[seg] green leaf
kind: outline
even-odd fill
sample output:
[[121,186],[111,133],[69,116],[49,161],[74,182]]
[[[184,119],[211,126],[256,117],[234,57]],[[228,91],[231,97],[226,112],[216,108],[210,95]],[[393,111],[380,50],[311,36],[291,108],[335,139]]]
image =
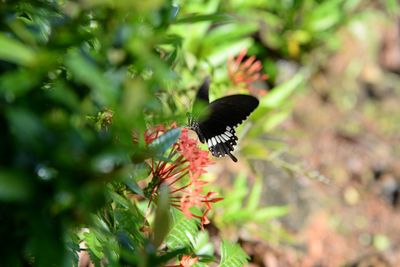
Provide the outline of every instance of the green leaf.
[[311,12],[308,17],[307,16],[310,29],[315,32],[321,32],[325,31],[339,23],[339,22],[344,14],[342,7],[343,0],[332,0],[320,4],[315,7]]
[[[198,262],[193,266],[196,267],[209,267],[210,265],[206,263],[210,262],[213,262],[214,260],[214,258],[207,259],[199,257],[199,262]],[[205,260],[203,263],[202,259],[206,259]]]
[[253,23],[240,24],[234,23],[236,24],[229,24],[220,26],[214,29],[209,33],[207,34],[202,42],[203,46],[212,48],[213,47],[220,46],[225,43],[230,43],[233,41],[237,41],[244,38],[249,35],[250,35],[258,30],[257,24]]
[[181,129],[179,128],[173,128],[160,136],[151,143],[150,142],[149,147],[155,154],[160,156],[164,154],[167,149],[173,145],[179,138],[181,134]]
[[130,237],[133,241],[136,246],[141,246],[145,242],[144,238],[143,233],[141,229],[146,220],[144,217],[142,212],[137,206],[130,202],[126,202],[130,207],[128,209],[118,203],[113,204],[115,207],[113,211],[113,219],[115,222],[111,225],[114,227],[120,232],[124,232],[128,233]]
[[149,262],[147,266],[165,266],[165,263],[171,261],[172,259],[176,259],[179,255],[183,255],[190,254],[191,252],[185,248],[181,248],[181,249],[174,250],[164,253],[160,256],[155,258],[156,257],[152,257]]
[[91,231],[84,233],[84,235],[85,243],[88,248],[89,255],[91,260],[94,264],[96,267],[101,265],[100,263],[102,258],[104,257],[103,249],[102,245],[100,241],[97,237],[95,231]]
[[253,217],[252,219],[257,222],[264,222],[275,219],[281,217],[285,215],[289,212],[289,208],[286,206],[267,206],[269,207],[261,208],[257,209],[257,211],[253,213]]
[[23,95],[33,88],[33,87],[37,86],[39,82],[41,77],[32,73],[32,70],[24,69],[20,69],[12,72],[5,72],[0,75],[0,93],[5,95],[9,98],[13,98],[18,97]]
[[123,207],[127,209],[131,208],[130,207],[130,203],[129,200],[125,198],[117,193],[110,191],[109,193],[111,198],[117,203]]
[[211,259],[212,258],[213,259],[214,246],[213,245],[209,240],[209,236],[207,231],[199,231],[195,239],[195,241],[193,245],[195,254],[202,257],[200,257],[200,260],[206,261]]
[[[224,210],[223,214],[216,220],[223,224],[242,224],[250,222],[264,222],[286,215],[289,209],[285,206],[274,206],[260,207],[260,201],[262,193],[262,181],[258,178],[254,184],[249,195],[248,194],[249,189],[248,189],[246,176],[243,174],[239,174],[235,181],[234,189],[230,191],[229,195],[220,204]],[[247,195],[248,196],[247,205],[243,204]]]
[[250,38],[243,38],[237,41],[219,46],[216,46],[206,60],[213,66],[217,66],[227,61],[227,59],[231,56],[239,54],[242,49],[245,48],[250,47],[254,41]]
[[125,172],[123,172],[124,176],[122,179],[126,186],[134,193],[139,195],[143,195],[143,191],[142,190],[139,186],[137,182],[144,179],[148,178],[150,173],[151,173],[151,168],[147,163],[143,162],[136,164],[132,164],[128,166],[125,168]]
[[131,192],[137,195],[144,196],[144,192],[143,191],[137,183],[137,182],[131,179],[128,179],[124,181],[124,183]]
[[259,204],[260,199],[262,191],[262,182],[260,178],[258,176],[257,179],[255,181],[252,189],[247,202],[246,209],[252,210],[256,210]]
[[31,193],[31,189],[32,187],[30,183],[29,183],[27,179],[32,177],[26,177],[25,175],[18,173],[4,170],[0,170],[0,200],[8,202],[11,201],[21,201],[26,200],[30,197]]
[[241,172],[235,180],[234,187],[232,191],[225,197],[223,201],[220,202],[215,204],[216,206],[221,205],[222,205],[226,208],[226,212],[223,216],[230,213],[234,213],[241,209],[243,200],[246,196],[248,192],[248,189],[246,183],[246,176],[242,173]]
[[25,145],[37,149],[37,150],[41,149],[41,143],[37,140],[41,140],[45,132],[45,128],[42,122],[40,117],[35,113],[30,111],[29,109],[14,107],[13,108],[9,107],[6,111],[7,118],[10,124],[10,128],[12,133],[19,143],[19,145]]
[[243,250],[239,245],[230,243],[230,242],[224,240],[221,245],[221,259],[219,267],[241,267],[248,263],[249,257]]
[[77,94],[70,88],[65,84],[59,82],[54,84],[54,86],[48,90],[46,92],[50,98],[57,102],[57,103],[62,104],[71,109],[71,110],[75,110],[78,111],[80,107],[80,103]]
[[222,14],[214,13],[216,14],[200,15],[192,15],[185,17],[179,19],[174,22],[175,24],[186,23],[209,22],[207,21],[213,22],[226,23],[234,21],[234,17],[228,14]]
[[246,10],[251,8],[260,9],[264,9],[271,8],[271,4],[269,1],[261,0],[254,0],[250,1],[242,0],[235,0],[237,1],[232,1],[232,5],[236,8],[235,9],[241,10],[242,9],[246,9]]
[[161,188],[159,197],[157,202],[157,206],[154,223],[153,230],[154,228],[154,233],[152,241],[153,245],[157,248],[161,245],[169,231],[170,225],[169,203],[169,188],[164,184]]
[[276,87],[267,95],[261,99],[260,103],[260,107],[264,107],[272,109],[274,109],[284,105],[287,100],[294,92],[300,88],[305,79],[305,75],[302,73],[297,73],[295,76],[288,81]]
[[172,220],[173,222],[172,227],[166,239],[167,246],[171,249],[177,249],[187,247],[193,249],[193,244],[196,236],[198,232],[198,226],[195,220],[187,218],[185,215],[175,209],[171,209]]
[[35,62],[36,56],[35,52],[30,48],[21,43],[16,40],[11,38],[3,33],[0,33],[0,59],[10,62],[26,66],[31,66]]
[[290,104],[288,109],[286,104],[283,109],[276,112],[272,112],[268,117],[268,119],[263,123],[263,127],[262,127],[264,132],[269,132],[274,129],[289,117],[292,111],[290,106]]
[[85,84],[91,88],[94,99],[101,104],[111,106],[111,107],[115,106],[117,95],[119,91],[115,89],[113,85],[109,80],[105,78],[104,72],[99,69],[97,65],[93,64],[86,59],[82,54],[74,50],[67,55],[65,62],[72,74],[74,79],[77,81]]

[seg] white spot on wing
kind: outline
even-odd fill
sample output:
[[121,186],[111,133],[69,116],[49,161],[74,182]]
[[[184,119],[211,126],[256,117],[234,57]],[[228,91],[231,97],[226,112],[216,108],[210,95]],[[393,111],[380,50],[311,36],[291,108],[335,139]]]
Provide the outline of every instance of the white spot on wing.
[[223,134],[221,134],[221,137],[227,141],[229,140],[229,137],[227,135]]
[[207,142],[209,147],[213,146],[212,145],[212,142],[210,138]]
[[211,140],[212,140],[212,144],[215,146],[217,143],[214,137],[212,137]]
[[233,135],[228,131],[225,132],[225,133],[228,137],[232,137]]

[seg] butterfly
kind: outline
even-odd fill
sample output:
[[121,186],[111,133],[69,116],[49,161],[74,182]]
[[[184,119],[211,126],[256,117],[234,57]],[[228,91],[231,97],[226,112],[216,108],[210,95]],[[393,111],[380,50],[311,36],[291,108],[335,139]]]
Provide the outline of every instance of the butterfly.
[[223,157],[227,155],[235,162],[237,162],[237,158],[231,154],[237,144],[238,138],[235,131],[235,127],[242,123],[257,107],[259,103],[258,99],[250,95],[240,94],[226,96],[209,103],[209,91],[210,81],[207,77],[198,90],[193,106],[192,112],[189,116],[189,128],[196,132],[200,141],[207,144],[210,152],[216,157]]

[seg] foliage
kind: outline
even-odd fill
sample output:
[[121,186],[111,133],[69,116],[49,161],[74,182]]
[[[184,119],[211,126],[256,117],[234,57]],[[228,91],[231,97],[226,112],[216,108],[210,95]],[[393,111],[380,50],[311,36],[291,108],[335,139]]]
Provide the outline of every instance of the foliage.
[[256,180],[250,193],[246,184],[246,177],[242,174],[237,177],[235,181],[234,186],[231,191],[231,194],[226,197],[223,202],[217,205],[215,209],[223,208],[223,211],[220,216],[216,215],[216,223],[221,224],[219,228],[223,229],[225,225],[242,225],[249,221],[261,223],[265,224],[269,220],[274,219],[280,216],[284,216],[289,210],[285,207],[278,206],[278,207],[271,206],[263,207],[259,207],[261,199],[262,189],[262,184],[260,179]]
[[[77,266],[78,253],[87,252],[95,266],[159,266],[171,264],[204,266],[209,262],[217,262],[220,254],[220,266],[242,266],[248,258],[238,245],[223,241],[219,253],[210,242],[207,232],[200,228],[209,222],[208,213],[222,197],[203,190],[205,169],[209,162],[207,153],[201,150],[180,126],[185,126],[186,114],[195,91],[188,89],[199,85],[205,76],[212,75],[213,84],[212,97],[234,92],[259,93],[260,107],[252,118],[253,128],[248,134],[249,141],[243,143],[242,154],[265,159],[269,152],[267,147],[256,148],[257,138],[273,128],[289,114],[291,97],[307,77],[307,72],[301,72],[266,95],[265,75],[261,74],[237,83],[231,80],[235,73],[227,73],[226,63],[245,49],[263,60],[269,57],[299,59],[333,32],[354,9],[357,1],[306,1],[190,1],[149,0],[145,1],[115,0],[106,1],[90,0],[83,1],[49,0],[34,1],[20,0],[2,0],[0,4],[1,23],[0,28],[0,235],[6,248],[0,253],[4,266]],[[224,197],[234,206],[216,219],[226,224],[249,222],[254,212],[258,221],[281,216],[286,212],[285,208],[259,207],[261,184],[257,181],[244,208],[241,203],[247,192],[242,190],[244,178],[239,178],[233,195]],[[274,84],[277,66],[272,62],[254,60],[236,61],[239,65],[248,64],[246,75],[268,71],[270,84]],[[248,91],[257,81],[262,83],[261,91]],[[191,152],[205,161],[199,162],[190,157]],[[155,137],[148,134],[156,127]]]
[[224,267],[242,266],[247,262],[246,259],[247,255],[244,252],[240,247],[241,246],[229,244],[228,242],[224,242],[221,246],[221,261],[219,266]]

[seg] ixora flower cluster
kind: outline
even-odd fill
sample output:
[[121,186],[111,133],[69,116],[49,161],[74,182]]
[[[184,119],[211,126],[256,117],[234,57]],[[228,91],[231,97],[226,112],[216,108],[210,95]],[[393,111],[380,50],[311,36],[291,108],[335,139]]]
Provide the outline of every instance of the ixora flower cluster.
[[[168,186],[170,195],[170,202],[172,206],[180,210],[189,218],[199,218],[202,226],[209,223],[207,216],[212,207],[212,204],[223,199],[216,196],[216,192],[210,192],[204,193],[204,186],[208,183],[201,179],[201,175],[207,172],[204,169],[212,163],[209,157],[208,151],[199,148],[195,139],[189,137],[187,128],[182,128],[180,137],[178,141],[172,145],[165,160],[150,159],[152,181],[150,182],[146,191],[150,192],[149,196],[151,201],[157,196],[162,185]],[[158,125],[145,132],[145,141],[148,145],[163,134],[167,132],[167,128],[162,125]],[[169,129],[178,127],[174,122]]]
[[262,96],[266,94],[266,90],[262,88],[255,88],[254,83],[258,81],[267,80],[268,76],[265,74],[261,73],[263,67],[261,61],[257,60],[255,56],[251,56],[245,59],[247,53],[247,49],[243,49],[236,58],[230,57],[227,62],[227,68],[229,77],[231,81],[234,85],[242,85],[248,90],[250,94],[258,96]]

